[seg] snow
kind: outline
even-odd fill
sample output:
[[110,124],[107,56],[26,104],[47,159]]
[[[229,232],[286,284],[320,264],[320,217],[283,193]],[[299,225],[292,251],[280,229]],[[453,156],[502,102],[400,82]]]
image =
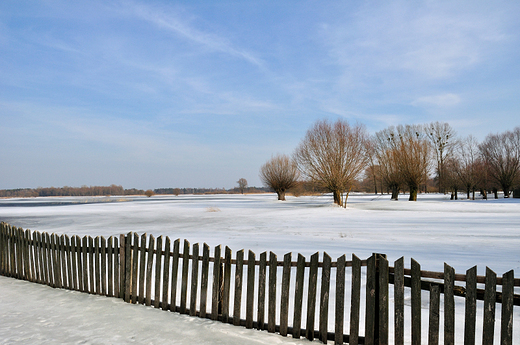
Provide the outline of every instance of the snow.
[[[73,235],[111,236],[131,231],[188,240],[192,243],[206,243],[213,247],[219,244],[230,247],[235,252],[240,249],[251,250],[258,255],[264,251],[273,251],[280,259],[286,252],[300,253],[308,257],[317,251],[328,253],[334,259],[344,254],[366,258],[374,252],[386,253],[391,263],[404,255],[407,268],[412,257],[420,263],[423,270],[443,271],[445,262],[454,267],[457,273],[464,273],[468,268],[478,265],[478,275],[484,275],[486,265],[500,275],[512,269],[520,273],[520,199],[450,201],[448,196],[436,194],[420,195],[417,202],[409,202],[403,194],[400,201],[390,201],[387,195],[381,196],[358,194],[350,195],[346,209],[332,205],[330,196],[288,197],[286,202],[277,201],[274,194],[255,195],[191,195],[142,197],[58,198],[0,199],[0,220],[22,228]],[[66,342],[82,339],[88,343],[100,342],[96,329],[106,327],[105,336],[115,336],[109,340],[114,343],[163,343],[174,338],[193,343],[193,331],[197,338],[197,343],[228,343],[249,341],[270,344],[274,341],[297,341],[241,328],[125,304],[118,300],[58,290],[1,277],[0,284],[2,293],[12,294],[10,298],[2,296],[0,302],[16,301],[11,312],[37,309],[47,310],[43,314],[56,319],[49,321],[58,330],[52,333]],[[2,308],[2,324],[0,328],[0,338],[16,342],[21,325],[34,325],[34,329],[42,328],[42,323],[29,315],[12,317]],[[515,306],[514,339],[520,339],[520,311]],[[166,331],[148,333],[141,325],[146,325],[149,317],[159,329]],[[83,332],[71,330],[85,322],[93,326]],[[127,314],[132,315],[138,323],[131,327],[131,321],[118,321]],[[98,312],[89,314],[90,304],[97,306]],[[98,318],[103,312],[113,316],[106,319]],[[457,313],[463,315],[463,305],[459,303]],[[458,325],[456,333],[459,339],[463,332]],[[6,329],[4,325],[6,317],[12,326]],[[57,303],[45,303],[55,297]],[[64,310],[50,310],[62,305]],[[427,323],[427,312],[423,317],[423,323]],[[123,327],[118,338],[116,329]],[[39,309],[30,304],[41,303]],[[33,332],[33,338],[43,331]],[[501,317],[497,309],[497,322]],[[423,293],[426,302],[429,294]],[[76,313],[74,318],[67,313]],[[178,334],[169,334],[177,329]]]

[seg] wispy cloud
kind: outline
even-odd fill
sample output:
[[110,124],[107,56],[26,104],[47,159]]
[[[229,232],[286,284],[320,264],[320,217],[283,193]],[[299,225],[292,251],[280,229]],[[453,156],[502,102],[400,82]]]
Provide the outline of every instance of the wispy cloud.
[[461,102],[461,98],[459,95],[451,93],[447,93],[443,94],[429,96],[420,97],[413,101],[411,104],[415,106],[419,106],[424,105],[428,106],[445,107],[449,107],[457,105]]
[[206,32],[198,29],[181,18],[179,14],[174,12],[171,7],[167,8],[158,8],[153,6],[140,3],[129,3],[129,10],[137,17],[151,23],[159,28],[167,30],[188,40],[215,51],[219,51],[244,60],[258,66],[263,66],[263,61],[252,53],[240,48],[235,47],[228,39],[218,34],[211,32]]

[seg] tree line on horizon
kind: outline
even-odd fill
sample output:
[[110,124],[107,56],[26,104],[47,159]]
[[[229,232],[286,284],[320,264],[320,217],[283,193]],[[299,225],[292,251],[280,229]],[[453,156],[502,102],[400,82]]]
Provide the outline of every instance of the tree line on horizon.
[[468,198],[475,198],[475,191],[479,191],[485,200],[491,191],[497,199],[499,190],[503,191],[504,197],[508,198],[512,190],[520,186],[520,127],[497,134],[490,134],[480,143],[472,136],[460,138],[448,123],[434,122],[422,125],[406,125],[390,126],[370,136],[362,124],[351,125],[345,120],[340,119],[333,123],[327,120],[318,120],[308,131],[292,155],[279,154],[271,157],[260,169],[260,177],[264,184],[276,191],[279,200],[285,200],[285,193],[304,182],[316,189],[332,193],[334,204],[345,206],[350,191],[358,189],[362,179],[371,181],[375,194],[384,190],[391,194],[391,200],[397,200],[400,192],[404,190],[409,191],[409,201],[416,201],[419,190],[432,180],[440,193],[451,193],[451,199],[457,199],[459,190],[466,192]]

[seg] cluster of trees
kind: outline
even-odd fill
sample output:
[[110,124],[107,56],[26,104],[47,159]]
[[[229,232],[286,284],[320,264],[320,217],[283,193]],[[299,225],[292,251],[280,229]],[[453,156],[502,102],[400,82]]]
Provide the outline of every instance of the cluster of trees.
[[459,191],[464,190],[468,198],[478,190],[486,199],[488,191],[493,191],[496,197],[499,190],[503,190],[505,197],[509,197],[512,189],[520,184],[520,127],[501,133],[488,135],[481,144],[473,137],[459,138],[448,123],[435,122],[424,125],[407,125],[391,126],[370,136],[362,124],[350,125],[346,120],[338,120],[333,123],[326,120],[319,120],[309,129],[292,156],[282,155],[274,156],[260,168],[260,177],[264,184],[277,192],[279,200],[285,200],[285,192],[297,185],[301,177],[318,188],[333,193],[334,203],[345,206],[349,193],[363,174],[372,181],[376,194],[378,185],[392,194],[390,199],[397,200],[400,191],[407,190],[410,194],[409,200],[416,201],[419,189],[426,184],[433,174],[439,192],[451,192],[453,200]]
[[144,190],[132,189],[125,189],[119,185],[111,185],[109,186],[93,186],[71,187],[67,186],[61,187],[47,187],[45,188],[39,187],[35,189],[26,188],[20,189],[0,190],[0,197],[32,197],[55,196],[97,196],[120,195],[140,195],[144,194]]

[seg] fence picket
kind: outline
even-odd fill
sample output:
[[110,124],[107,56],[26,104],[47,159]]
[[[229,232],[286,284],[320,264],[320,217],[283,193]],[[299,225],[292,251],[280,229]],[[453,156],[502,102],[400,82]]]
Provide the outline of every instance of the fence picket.
[[120,255],[118,255],[118,251],[117,251],[119,247],[118,244],[118,238],[114,236],[113,240],[113,244],[114,266],[114,296],[119,296],[120,298],[120,267],[121,269],[120,262]]
[[113,270],[114,264],[113,266],[114,258],[114,237],[110,236],[107,243],[107,253],[108,251],[107,263],[108,273],[107,271],[108,277],[108,284],[107,293],[108,297],[113,297],[114,295],[114,273],[113,275],[114,268]]
[[101,258],[100,262],[101,272],[100,270],[101,278],[101,289],[100,294],[104,296],[108,295],[107,294],[107,266],[106,245],[106,240],[102,235],[100,238],[100,246],[101,244],[100,252]]
[[361,260],[357,256],[353,254],[352,257],[352,274],[351,278],[352,282],[351,291],[351,302],[350,323],[349,344],[357,345],[359,342],[359,332],[360,310],[361,276]]
[[305,258],[302,254],[298,254],[297,267],[295,285],[294,307],[293,326],[293,331],[292,336],[297,339],[300,338],[301,334],[302,309],[304,280],[305,266]]
[[96,276],[94,272],[95,262],[94,255],[95,257],[94,240],[91,236],[88,237],[89,247],[89,269],[90,293],[93,294],[95,293],[96,285]]
[[221,270],[221,246],[219,245],[215,247],[214,254],[213,280],[212,295],[212,309],[211,320],[218,320],[219,312],[220,292]]
[[323,258],[321,289],[320,304],[320,311],[319,328],[320,340],[325,344],[327,343],[328,335],[328,318],[329,296],[330,283],[331,263],[331,257],[326,253],[324,253]]
[[248,271],[247,275],[246,308],[246,328],[251,329],[253,326],[253,316],[254,296],[255,274],[255,254],[249,249],[248,256]]
[[345,255],[343,255],[337,259],[336,278],[336,297],[335,320],[335,345],[339,345],[343,344],[344,305],[345,297],[345,263],[346,259]]
[[482,344],[493,344],[494,337],[495,319],[496,293],[496,283],[497,277],[496,273],[492,271],[489,267],[486,267],[485,287],[484,302],[483,332],[483,339]]
[[207,292],[208,288],[209,268],[209,254],[210,256],[209,250],[209,246],[204,242],[203,249],[203,254],[201,270],[201,283],[200,306],[200,310],[199,315],[202,319],[206,317],[207,309]]
[[288,330],[288,320],[289,298],[290,281],[291,265],[291,253],[284,254],[282,277],[281,302],[280,303],[280,334],[283,336],[287,336]]
[[152,294],[152,273],[154,258],[155,243],[155,239],[153,235],[150,235],[148,241],[148,245],[146,269],[146,287],[145,306],[151,306]]
[[139,283],[138,304],[145,304],[145,298],[146,300],[145,291],[145,280],[146,276],[145,275],[147,266],[146,263],[146,250],[147,234],[145,233],[140,236],[139,260]]
[[89,277],[88,273],[89,271],[88,250],[88,236],[84,236],[82,239],[82,248],[83,266],[82,264],[83,269],[82,273],[83,277],[83,283],[82,292],[89,292]]
[[259,267],[258,290],[258,301],[257,324],[257,330],[265,330],[265,308],[266,286],[267,259],[267,252],[260,253]]
[[65,235],[65,244],[67,260],[67,264],[68,288],[70,289],[74,289],[75,284],[73,270],[74,272],[73,265],[73,256],[71,242],[71,238],[68,237],[70,236]]
[[186,314],[187,296],[188,273],[189,261],[190,244],[186,239],[184,242],[183,258],[182,275],[181,287],[180,308],[180,314]]
[[412,329],[411,331],[412,335],[412,345],[421,345],[421,272],[421,268],[419,263],[413,259],[411,259],[411,299],[411,307]]
[[189,316],[195,316],[196,314],[197,291],[198,287],[198,279],[199,257],[199,243],[194,243],[192,250],[192,267],[191,284],[190,301],[190,305]]
[[272,252],[270,252],[269,267],[269,279],[268,283],[269,285],[268,292],[269,290],[268,301],[268,333],[274,333],[276,328],[276,291],[277,269],[277,256]]
[[366,295],[365,328],[365,344],[375,344],[375,327],[376,305],[376,264],[375,255],[373,255],[367,259]]
[[170,310],[173,312],[177,310],[176,298],[177,296],[177,286],[178,270],[179,254],[180,240],[176,238],[173,245],[172,268],[172,276],[171,281],[172,281],[171,285]]
[[309,279],[308,286],[307,312],[306,329],[306,338],[311,341],[315,340],[314,339],[315,319],[316,307],[317,285],[318,264],[319,258],[319,253],[317,252],[311,256],[310,261]]
[[394,308],[395,312],[394,319],[394,341],[395,345],[404,345],[404,286],[404,257],[402,257],[394,262]]
[[378,313],[379,317],[378,324],[379,335],[378,333],[379,344],[388,344],[389,330],[388,324],[389,322],[389,293],[388,289],[389,281],[389,273],[388,262],[384,254],[378,254],[378,269],[379,281],[378,285],[379,293],[379,308]]
[[477,286],[477,267],[475,266],[472,268],[467,270],[466,275],[466,287],[465,310],[464,337],[464,345],[475,345],[476,319],[476,314]]
[[240,326],[241,312],[242,288],[243,276],[243,266],[244,250],[242,249],[236,253],[235,278],[235,287],[233,317],[233,324],[236,326]]
[[[162,242],[163,236],[159,236],[156,240],[156,250],[155,259],[156,257],[155,264],[156,264],[155,269],[155,280],[154,285],[155,289],[154,300],[154,308],[160,308],[161,288],[161,280],[162,258],[162,247],[163,249]],[[183,254],[186,256],[189,255],[189,242],[188,245],[188,252]],[[184,242],[187,243],[187,241]],[[183,276],[184,279],[184,273]],[[187,276],[186,279],[187,281]]]
[[99,236],[96,236],[94,240],[94,249],[95,271],[95,281],[96,291],[95,289],[96,294],[100,295],[101,293],[101,249],[101,241]]
[[169,290],[170,280],[169,276],[170,272],[170,256],[171,250],[170,239],[167,235],[165,238],[164,252],[163,273],[163,285],[162,310],[168,310],[168,304]]
[[221,313],[223,322],[225,323],[229,322],[230,298],[231,271],[232,253],[231,249],[226,246],[225,249],[224,266],[223,273],[222,302]]
[[440,299],[440,290],[438,284],[431,284],[430,287],[429,325],[428,342],[429,345],[438,345],[439,341],[439,321]]
[[138,303],[138,284],[139,252],[139,236],[137,233],[133,233],[133,246],[132,255],[131,263],[132,261],[131,270],[131,300],[133,304]]
[[444,268],[444,345],[453,345],[455,337],[455,313],[454,290],[454,286],[455,270],[450,266],[445,263]]
[[512,345],[513,329],[513,319],[514,285],[514,272],[515,271],[511,270],[505,273],[502,277],[502,304],[501,327],[501,345]]

